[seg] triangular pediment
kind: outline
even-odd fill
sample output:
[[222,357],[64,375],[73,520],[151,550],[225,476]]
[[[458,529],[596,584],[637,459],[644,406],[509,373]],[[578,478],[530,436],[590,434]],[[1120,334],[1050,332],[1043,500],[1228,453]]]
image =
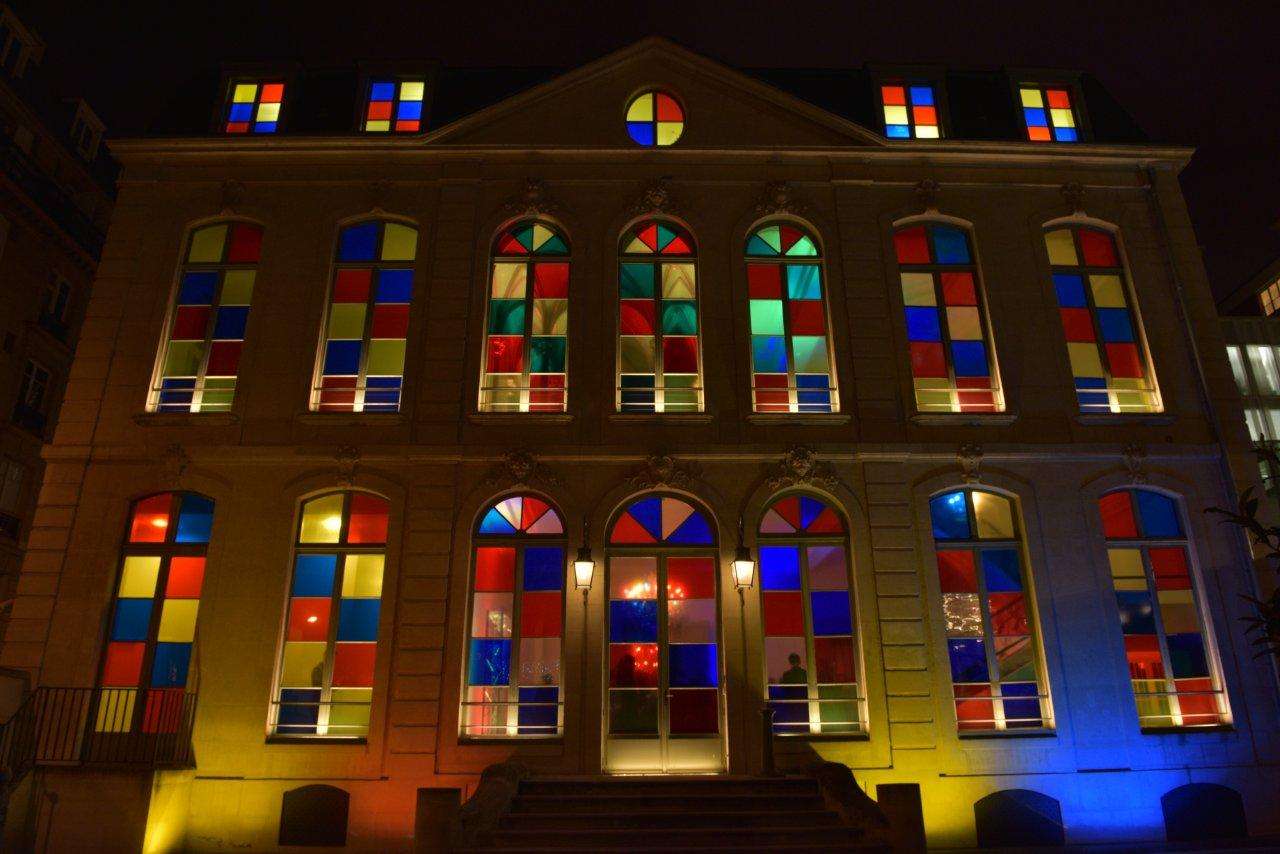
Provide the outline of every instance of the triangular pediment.
[[795,150],[884,145],[878,134],[662,38],[645,39],[427,134],[428,145],[539,148],[641,149],[627,133],[627,106],[635,96],[650,89],[669,92],[679,103],[684,123],[678,140],[668,150]]

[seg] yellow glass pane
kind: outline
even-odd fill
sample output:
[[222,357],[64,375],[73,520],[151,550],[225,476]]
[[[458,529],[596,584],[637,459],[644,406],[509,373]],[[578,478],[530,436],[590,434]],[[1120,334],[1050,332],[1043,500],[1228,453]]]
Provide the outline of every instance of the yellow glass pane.
[[221,261],[228,227],[224,224],[202,227],[192,234],[187,261],[193,263],[217,263]]
[[405,358],[406,343],[404,339],[375,339],[370,342],[366,374],[370,376],[398,376],[402,374]]
[[401,84],[400,96],[401,100],[412,101],[418,101],[423,100],[425,85],[424,81],[403,81]]
[[948,329],[951,339],[964,341],[981,340],[982,336],[978,309],[974,307],[948,307],[946,310]]
[[240,103],[250,103],[255,100],[258,88],[257,84],[244,83],[235,85],[233,95],[233,102]]
[[127,556],[124,561],[118,592],[119,598],[153,598],[161,561],[161,557],[143,556]]
[[695,265],[687,263],[664,263],[661,270],[662,282],[662,298],[667,299],[694,299],[696,294],[695,275]]
[[1044,106],[1042,94],[1037,88],[1022,88],[1020,91],[1021,104],[1025,107],[1039,108]]
[[190,643],[194,641],[199,599],[167,599],[163,603],[157,637],[158,642],[167,642]]
[[384,120],[373,120],[365,122],[365,130],[369,132],[386,132],[390,130],[390,121]]
[[227,379],[206,379],[204,391],[200,399],[200,411],[229,411],[234,398],[235,378]]
[[1132,682],[1140,725],[1144,727],[1154,727],[1169,726],[1173,724],[1168,694],[1168,683],[1161,679],[1133,679]]
[[646,93],[636,98],[628,108],[626,121],[643,122],[650,121],[654,119],[653,108],[653,97],[652,93]]
[[278,121],[281,103],[263,103],[258,105],[256,113],[256,121],[261,122],[273,122]]
[[328,339],[352,339],[359,340],[363,338],[366,312],[366,304],[358,303],[333,303],[330,309],[329,325],[327,335]]
[[975,491],[972,495],[978,535],[979,539],[1012,539],[1014,535],[1011,504],[1008,499],[991,493]]
[[362,736],[368,733],[372,688],[333,688],[328,721],[329,719],[328,734],[332,736]]
[[625,373],[653,373],[655,369],[655,338],[646,336],[625,336],[620,339],[620,372]]
[[384,565],[384,555],[366,554],[364,555],[348,555],[345,560],[342,581],[341,597],[346,598],[379,598],[381,594]]
[[247,305],[251,303],[256,274],[255,270],[229,270],[224,273],[221,305]]
[[511,299],[524,298],[526,291],[526,279],[527,265],[523,263],[495,263],[492,277],[491,296],[496,299]]
[[1045,237],[1050,263],[1054,265],[1071,266],[1078,266],[1078,258],[1070,229],[1060,229],[1046,233]]
[[567,313],[568,301],[564,299],[535,299],[533,306],[532,335],[567,335]]
[[137,694],[137,689],[103,689],[99,698],[94,728],[96,732],[115,733],[125,733],[130,731]]
[[1067,347],[1073,377],[1088,377],[1095,378],[1105,376],[1096,344],[1092,343],[1068,342]]
[[1090,275],[1089,279],[1095,303],[1098,308],[1122,308],[1126,306],[1123,287],[1119,276],[1113,275]]
[[915,272],[905,272],[900,275],[904,302],[908,306],[936,306],[936,293],[932,274]]
[[534,224],[532,231],[532,247],[535,251],[542,247],[543,244],[555,234],[550,229],[541,224]]
[[656,144],[660,146],[672,145],[681,135],[683,128],[683,123],[677,122],[658,122],[656,125]]
[[1049,112],[1054,126],[1060,128],[1070,128],[1075,126],[1072,110],[1064,108],[1051,108]]
[[886,105],[884,109],[886,125],[905,125],[909,123],[909,119],[906,106],[898,105]]
[[194,376],[198,374],[204,356],[205,346],[204,341],[173,341],[168,345],[163,371],[164,376],[173,377]]
[[304,505],[299,541],[303,543],[338,543],[341,530],[343,498],[342,494],[334,494],[311,500]]
[[1133,548],[1112,548],[1107,550],[1111,574],[1113,579],[1137,577],[1143,580],[1143,586],[1145,587],[1145,573],[1140,550]]
[[318,687],[322,685],[326,642],[285,642],[281,668],[280,684],[281,688],[304,687]]
[[418,234],[417,229],[403,224],[390,222],[385,224],[382,252],[382,261],[413,261],[416,256],[416,247]]

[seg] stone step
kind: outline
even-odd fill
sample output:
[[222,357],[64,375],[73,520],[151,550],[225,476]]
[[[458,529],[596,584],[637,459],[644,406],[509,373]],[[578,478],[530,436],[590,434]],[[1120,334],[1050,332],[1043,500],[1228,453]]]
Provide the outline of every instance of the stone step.
[[816,791],[812,793],[784,794],[698,794],[695,799],[687,795],[615,793],[567,795],[549,794],[526,795],[518,794],[511,807],[512,814],[535,814],[569,812],[581,814],[586,813],[701,812],[764,811],[799,812],[824,809],[824,802]]
[[632,851],[641,847],[657,847],[662,849],[712,847],[741,849],[745,846],[769,849],[784,845],[824,846],[830,849],[858,844],[862,835],[860,830],[843,826],[823,827],[771,827],[654,828],[601,829],[597,828],[530,830],[501,829],[485,835],[480,841],[483,847],[509,849],[546,848]]
[[608,813],[563,811],[555,813],[509,813],[502,818],[500,828],[518,830],[644,829],[660,832],[699,828],[790,827],[812,828],[838,826],[841,821],[836,813],[821,809],[791,810],[774,808],[767,811],[713,811],[698,803],[689,809],[672,811],[644,810],[612,812]]
[[522,781],[518,792],[522,795],[554,795],[558,796],[620,794],[685,795],[698,798],[719,795],[755,795],[818,794],[816,781],[808,778],[680,777],[660,777],[638,776],[609,778],[539,778]]

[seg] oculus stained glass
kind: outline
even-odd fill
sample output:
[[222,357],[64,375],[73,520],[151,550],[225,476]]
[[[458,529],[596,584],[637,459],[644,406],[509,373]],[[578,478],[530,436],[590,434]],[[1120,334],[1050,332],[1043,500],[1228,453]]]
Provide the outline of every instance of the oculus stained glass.
[[638,95],[629,103],[626,112],[626,127],[631,139],[639,145],[648,147],[673,145],[680,137],[684,128],[684,112],[678,101],[671,94],[654,89]]

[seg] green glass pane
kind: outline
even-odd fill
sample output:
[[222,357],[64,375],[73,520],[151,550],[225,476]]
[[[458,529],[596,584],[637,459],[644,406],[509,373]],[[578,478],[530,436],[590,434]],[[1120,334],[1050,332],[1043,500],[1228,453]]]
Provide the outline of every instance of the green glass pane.
[[777,255],[779,251],[767,244],[757,233],[749,239],[746,252],[748,256],[761,257],[767,257]]
[[368,733],[372,688],[332,688],[328,733],[337,736],[362,736]]
[[695,374],[667,374],[665,377],[665,386],[669,389],[695,389],[698,383],[698,376]]
[[785,253],[789,256],[817,256],[818,252],[812,240],[807,236],[803,236]]
[[490,305],[488,331],[493,334],[523,335],[525,328],[525,304],[524,300],[500,299],[492,299]]
[[328,333],[328,339],[348,339],[359,340],[363,338],[366,309],[366,305],[359,303],[335,303],[331,305]]
[[779,335],[784,334],[783,305],[781,300],[750,300],[750,318],[752,334],[761,335]]
[[233,401],[236,378],[217,378],[206,380],[200,406],[201,411],[225,411],[229,410]]
[[781,243],[780,228],[777,226],[768,226],[756,232],[757,237],[768,246],[771,254],[776,255],[781,253]]
[[385,223],[382,251],[382,261],[414,261],[416,254],[417,232],[415,228],[397,223]]
[[366,374],[381,376],[400,376],[403,372],[406,343],[404,339],[376,339],[370,342]]
[[566,338],[561,336],[540,336],[532,338],[530,369],[531,373],[564,373],[565,369]]
[[192,236],[187,262],[196,263],[217,263],[221,261],[227,232],[227,224],[222,224],[199,229]]
[[655,369],[655,338],[646,336],[625,336],[620,338],[620,372],[625,373],[653,373]]
[[193,376],[197,375],[204,356],[205,345],[204,341],[177,341],[170,342],[166,356],[163,371],[165,377],[174,377]]
[[221,300],[221,305],[249,305],[251,301],[256,273],[252,270],[229,270],[224,273]]
[[546,240],[538,249],[536,254],[543,255],[562,255],[568,253],[568,248],[561,238],[557,235],[553,235]]
[[827,373],[829,369],[826,338],[819,336],[792,336],[792,343],[795,371],[799,373]]
[[856,685],[828,685],[818,687],[819,707],[819,715],[822,733],[843,733],[858,731],[858,715],[856,697]]
[[654,265],[647,263],[622,263],[620,271],[620,298],[652,298],[654,294]]
[[669,301],[662,302],[662,330],[664,334],[697,335],[697,319],[696,304],[691,301]]

